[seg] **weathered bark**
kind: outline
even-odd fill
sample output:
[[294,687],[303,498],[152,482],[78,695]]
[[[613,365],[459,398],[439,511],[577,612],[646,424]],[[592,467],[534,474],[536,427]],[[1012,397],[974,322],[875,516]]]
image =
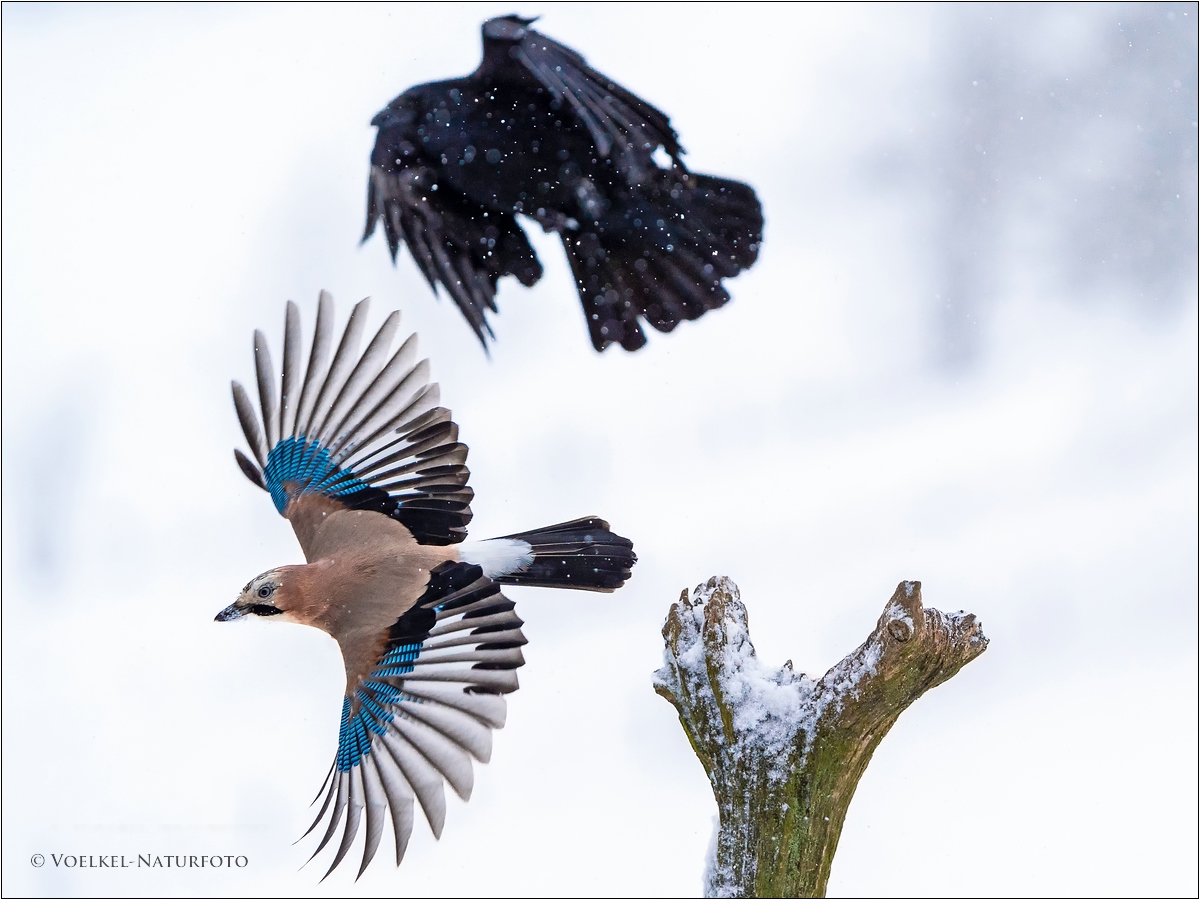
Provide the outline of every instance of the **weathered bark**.
[[922,608],[920,582],[901,582],[865,643],[816,681],[793,671],[790,659],[781,670],[773,671],[759,663],[748,634],[747,615],[736,585],[726,577],[714,577],[672,605],[663,629],[665,666],[654,673],[654,689],[675,706],[686,734],[708,774],[719,808],[719,830],[706,876],[705,896],[788,897],[823,897],[848,805],[877,745],[904,709],[929,689],[949,679],[988,645],[975,615]]

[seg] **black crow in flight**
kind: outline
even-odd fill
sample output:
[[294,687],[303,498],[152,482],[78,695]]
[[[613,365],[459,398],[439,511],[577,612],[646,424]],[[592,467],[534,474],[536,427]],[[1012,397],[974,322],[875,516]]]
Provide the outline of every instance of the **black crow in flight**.
[[486,347],[486,309],[494,310],[497,279],[508,274],[531,287],[543,270],[516,217],[521,213],[560,235],[576,282],[595,349],[602,350],[613,341],[632,351],[646,343],[639,317],[663,333],[729,300],[721,281],[754,264],[761,238],[763,212],[752,188],[742,183],[689,172],[680,159],[683,150],[665,114],[591,68],[579,54],[528,27],[533,20],[508,15],[483,24],[483,60],[468,77],[416,86],[402,93],[371,121],[379,129],[372,157],[365,240],[382,219],[393,261],[403,241],[432,287],[443,285]]

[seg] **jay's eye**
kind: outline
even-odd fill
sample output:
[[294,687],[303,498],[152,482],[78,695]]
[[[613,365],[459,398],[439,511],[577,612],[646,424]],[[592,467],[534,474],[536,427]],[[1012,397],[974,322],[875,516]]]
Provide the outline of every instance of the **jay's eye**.
[[273,590],[272,585],[262,585],[257,592],[258,597],[265,599],[269,598]]

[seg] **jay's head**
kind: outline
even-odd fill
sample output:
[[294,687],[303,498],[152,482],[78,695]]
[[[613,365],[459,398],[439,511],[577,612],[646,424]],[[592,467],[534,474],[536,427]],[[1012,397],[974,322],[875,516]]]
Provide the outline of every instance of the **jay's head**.
[[249,582],[235,601],[216,615],[215,621],[222,622],[234,620],[248,616],[269,617],[281,616],[284,622],[292,619],[287,615],[291,610],[290,602],[291,598],[289,571],[292,567],[284,567],[266,572],[256,577]]

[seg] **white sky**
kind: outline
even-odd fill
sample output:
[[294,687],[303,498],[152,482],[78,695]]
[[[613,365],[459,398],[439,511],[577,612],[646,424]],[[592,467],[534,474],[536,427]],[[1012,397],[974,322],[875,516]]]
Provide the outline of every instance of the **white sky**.
[[[1113,129],[1056,169],[1016,137],[992,174],[994,219],[941,150],[972,72],[971,40],[1009,34],[1026,62],[1012,111],[992,93],[993,134],[1004,135],[1037,78],[1101,77],[1118,7],[1048,14],[1035,28],[923,7],[542,6],[540,28],[670,114],[696,170],[751,181],[766,207],[766,242],[757,267],[729,283],[733,303],[634,353],[593,354],[560,246],[531,233],[547,273],[533,291],[505,281],[490,362],[446,297],[435,301],[406,255],[393,269],[379,235],[360,248],[372,114],[410,84],[468,73],[478,63],[478,24],[500,6],[13,7],[3,17],[3,893],[10,895],[698,895],[715,802],[670,706],[651,691],[664,614],[681,589],[723,573],[739,583],[759,655],[817,676],[863,640],[899,580],[921,579],[928,605],[976,612],[992,644],[983,656],[909,709],[879,747],[852,804],[831,876],[829,895],[1194,894],[1197,889],[1197,351],[1194,152],[1160,177],[1149,221],[1171,223],[1186,254],[1156,250],[1154,296],[1111,255],[1091,281],[1061,274],[1074,263],[1067,207],[1129,182],[1142,129],[1165,120],[1194,149],[1195,124],[1170,97],[1195,90],[1194,48],[1183,86],[1147,67],[1147,101],[1104,110]],[[357,885],[349,861],[323,885],[308,841],[292,847],[335,749],[343,674],[334,643],[317,631],[265,622],[233,627],[211,621],[253,574],[302,558],[289,528],[232,464],[239,436],[227,382],[252,379],[251,330],[263,326],[279,348],[285,299],[299,302],[308,328],[322,286],[339,300],[339,314],[370,293],[376,322],[397,306],[420,337],[471,452],[476,538],[597,512],[634,540],[640,561],[628,586],[613,596],[513,589],[530,643],[507,723],[467,805],[453,797],[440,843],[420,819],[402,869],[391,868],[387,846]],[[34,869],[31,854],[246,854],[250,865],[235,872]],[[955,318],[939,296],[950,245],[975,261]],[[1195,24],[1151,6],[1142,28],[1181,28],[1195,46]],[[1073,113],[1031,101],[1047,136]],[[1136,221],[1119,209],[1095,228]]]

